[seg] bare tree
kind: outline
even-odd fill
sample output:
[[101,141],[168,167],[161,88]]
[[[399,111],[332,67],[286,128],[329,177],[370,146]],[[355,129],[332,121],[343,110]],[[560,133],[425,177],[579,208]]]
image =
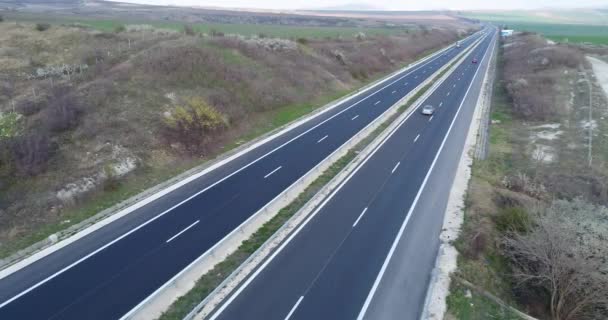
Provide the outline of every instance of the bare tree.
[[606,319],[608,315],[608,238],[608,209],[604,207],[597,207],[580,199],[570,201],[556,200],[551,207],[536,216],[533,227],[526,233],[511,232],[503,240],[505,254],[512,262],[514,278],[519,285],[546,291],[549,297],[548,303],[552,318],[556,320],[593,319]]

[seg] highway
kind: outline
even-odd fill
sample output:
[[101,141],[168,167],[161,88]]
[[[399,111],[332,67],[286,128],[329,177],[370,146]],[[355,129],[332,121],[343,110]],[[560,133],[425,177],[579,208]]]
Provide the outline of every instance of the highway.
[[[438,246],[438,237],[443,221],[443,213],[456,168],[474,111],[483,73],[486,69],[489,49],[497,35],[493,31],[421,105],[430,104],[438,108],[432,117],[422,115],[418,110],[412,113],[347,179],[267,260],[229,297],[215,310],[210,319],[217,320],[252,319],[282,320],[313,319],[349,320],[356,319],[419,319]],[[431,177],[438,163],[440,176]],[[471,63],[476,57],[481,63]]]
[[[282,134],[275,137],[160,198],[138,208],[133,212],[74,242],[0,279],[0,319],[119,319],[191,263],[209,250],[226,236],[366,126],[476,39],[478,34],[463,41],[463,48],[452,48],[410,69],[393,76],[365,93],[343,103]],[[408,169],[411,165],[404,162],[401,169]],[[429,138],[422,136],[419,143]]]

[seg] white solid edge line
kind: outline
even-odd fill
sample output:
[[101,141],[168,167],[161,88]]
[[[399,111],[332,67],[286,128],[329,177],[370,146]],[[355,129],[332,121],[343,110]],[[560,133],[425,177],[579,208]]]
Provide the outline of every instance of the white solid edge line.
[[[402,237],[404,230],[410,219],[412,213],[421,195],[423,190],[444,146],[463,105],[478,73],[481,68],[477,68],[476,72],[472,78],[467,90],[459,107],[455,115],[435,157],[420,187],[403,223],[400,228],[398,233],[394,240],[390,250],[373,285],[359,314],[356,320],[363,320],[364,316],[378,287],[384,273],[401,237]],[[487,56],[487,49],[484,56],[484,60]]]
[[[132,229],[44,279],[40,281],[0,304],[1,308],[47,282],[78,264],[133,233],[211,188],[250,166],[325,123],[352,108],[393,84],[408,76],[425,65],[437,59],[438,55],[418,62],[419,64],[409,70],[405,69],[405,74],[399,77],[397,74],[378,83],[380,85],[396,77],[394,81],[386,85],[307,130],[238,169],[207,187]],[[122,210],[129,213],[146,205],[172,192],[233,160],[303,124],[321,115],[346,102],[374,89],[375,85],[341,101],[336,102],[335,106],[328,108],[309,118],[303,119],[269,137],[264,139],[240,152],[233,155],[224,160],[217,163],[196,174],[189,177]],[[30,261],[23,260],[0,271],[0,280],[57,250],[49,247],[33,255]],[[77,239],[74,235],[59,242],[65,242],[65,246],[125,216],[117,213],[90,227],[93,231],[87,232]],[[201,255],[202,256],[214,248],[213,247]],[[129,316],[130,312],[123,317]]]
[[283,167],[281,166],[278,167],[264,176],[264,179],[268,178],[270,176]]
[[418,134],[413,141],[415,142],[420,138],[420,134]]
[[394,167],[391,172],[391,174],[394,173],[399,166],[400,164],[400,162],[397,162],[397,163]]
[[167,240],[166,239],[166,243],[168,243],[176,238],[188,230],[193,227],[201,221],[199,220],[196,221],[179,232]]
[[351,117],[351,121],[356,119],[360,116],[358,115],[354,116],[352,119]]
[[[351,100],[372,90],[376,87],[397,77],[395,81],[381,88],[359,101],[297,136],[233,172],[227,176],[165,211],[138,226],[88,255],[71,264],[10,299],[0,304],[0,308],[13,301],[19,297],[88,258],[170,211],[233,175],[239,172],[289,143],[365,100],[376,93],[397,82],[425,65],[438,59],[442,53],[449,51],[449,46],[417,61],[413,67],[406,67],[392,75],[389,75],[375,85],[354,94],[338,100],[334,104],[315,114],[297,121],[277,132],[255,143],[243,150],[228,157],[212,165],[201,171],[147,197],[108,217],[61,241],[7,267],[0,271],[0,280],[25,267],[70,244],[91,233],[156,200],[203,176],[212,171],[266,143],[277,138],[299,126],[318,117]],[[408,72],[404,75],[398,78],[398,72]],[[469,35],[468,40],[477,34]]]
[[325,135],[325,136],[318,140],[317,143],[319,143],[326,139],[328,136],[329,135]]
[[366,212],[368,210],[367,206],[361,213],[353,224],[352,227],[354,228],[358,223],[363,216]]
[[264,261],[260,267],[239,286],[234,293],[229,296],[225,303],[222,303],[220,307],[213,313],[209,320],[215,320],[232,302],[265,268],[290,242],[316,215],[342,188],[371,158],[392,136],[415,112],[411,112],[397,125],[393,129],[353,170],[325,199],[291,234],[274,252],[269,258]]
[[303,300],[304,296],[300,296],[300,297],[290,311],[285,318],[285,320],[289,320],[290,318],[293,314],[301,302]]

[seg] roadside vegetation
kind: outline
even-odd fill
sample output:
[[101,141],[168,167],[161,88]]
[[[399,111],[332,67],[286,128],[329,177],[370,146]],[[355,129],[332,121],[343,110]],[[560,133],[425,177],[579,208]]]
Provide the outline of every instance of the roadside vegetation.
[[203,34],[196,26],[182,25],[172,30],[146,25],[118,25],[102,31],[80,24],[58,24],[46,22],[25,22],[8,20],[0,24],[0,40],[3,44],[0,59],[0,257],[4,257],[145,190],[301,116],[404,65],[465,35],[469,30],[413,28],[396,35],[367,34],[359,29],[348,37],[319,38],[311,34],[301,34],[299,38],[263,36],[231,35],[219,30]]
[[[459,252],[458,269],[453,278],[451,294],[448,298],[448,319],[521,319],[507,305],[539,319],[605,319],[608,315],[608,271],[606,229],[608,225],[608,167],[607,136],[603,134],[608,122],[608,105],[606,97],[591,75],[591,69],[584,55],[588,53],[587,48],[554,44],[536,34],[523,33],[505,39],[501,44],[491,117],[489,154],[485,160],[475,160],[467,196],[463,229],[455,244]],[[485,304],[484,297],[495,297]],[[590,86],[592,107],[590,112]]]

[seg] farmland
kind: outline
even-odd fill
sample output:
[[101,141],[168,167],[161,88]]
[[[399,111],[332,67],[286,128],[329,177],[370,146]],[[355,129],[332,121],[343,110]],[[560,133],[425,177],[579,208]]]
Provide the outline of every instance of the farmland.
[[[208,23],[200,23],[196,22],[190,24],[197,33],[210,34],[214,32],[226,34],[238,34],[244,36],[254,36],[263,35],[268,37],[285,38],[312,38],[316,39],[333,38],[352,38],[360,32],[372,36],[383,36],[404,34],[410,32],[412,28],[403,26],[395,27],[369,27],[347,26],[307,26],[264,24]],[[85,19],[76,16],[54,15],[49,15],[43,18],[36,14],[19,13],[19,14],[6,15],[8,19],[17,19],[24,22],[45,22],[54,25],[81,25],[105,32],[111,32],[120,26],[128,24],[136,24],[149,25],[158,29],[164,29],[182,32],[185,22],[158,20],[108,19],[90,17]]]
[[539,33],[554,41],[561,42],[581,43],[604,44],[608,44],[608,17],[603,14],[599,11],[589,11],[580,12],[574,11],[569,13],[560,11],[559,14],[554,14],[538,12],[534,13],[514,12],[486,12],[464,13],[467,18],[477,19],[507,26],[518,31],[526,31]]

